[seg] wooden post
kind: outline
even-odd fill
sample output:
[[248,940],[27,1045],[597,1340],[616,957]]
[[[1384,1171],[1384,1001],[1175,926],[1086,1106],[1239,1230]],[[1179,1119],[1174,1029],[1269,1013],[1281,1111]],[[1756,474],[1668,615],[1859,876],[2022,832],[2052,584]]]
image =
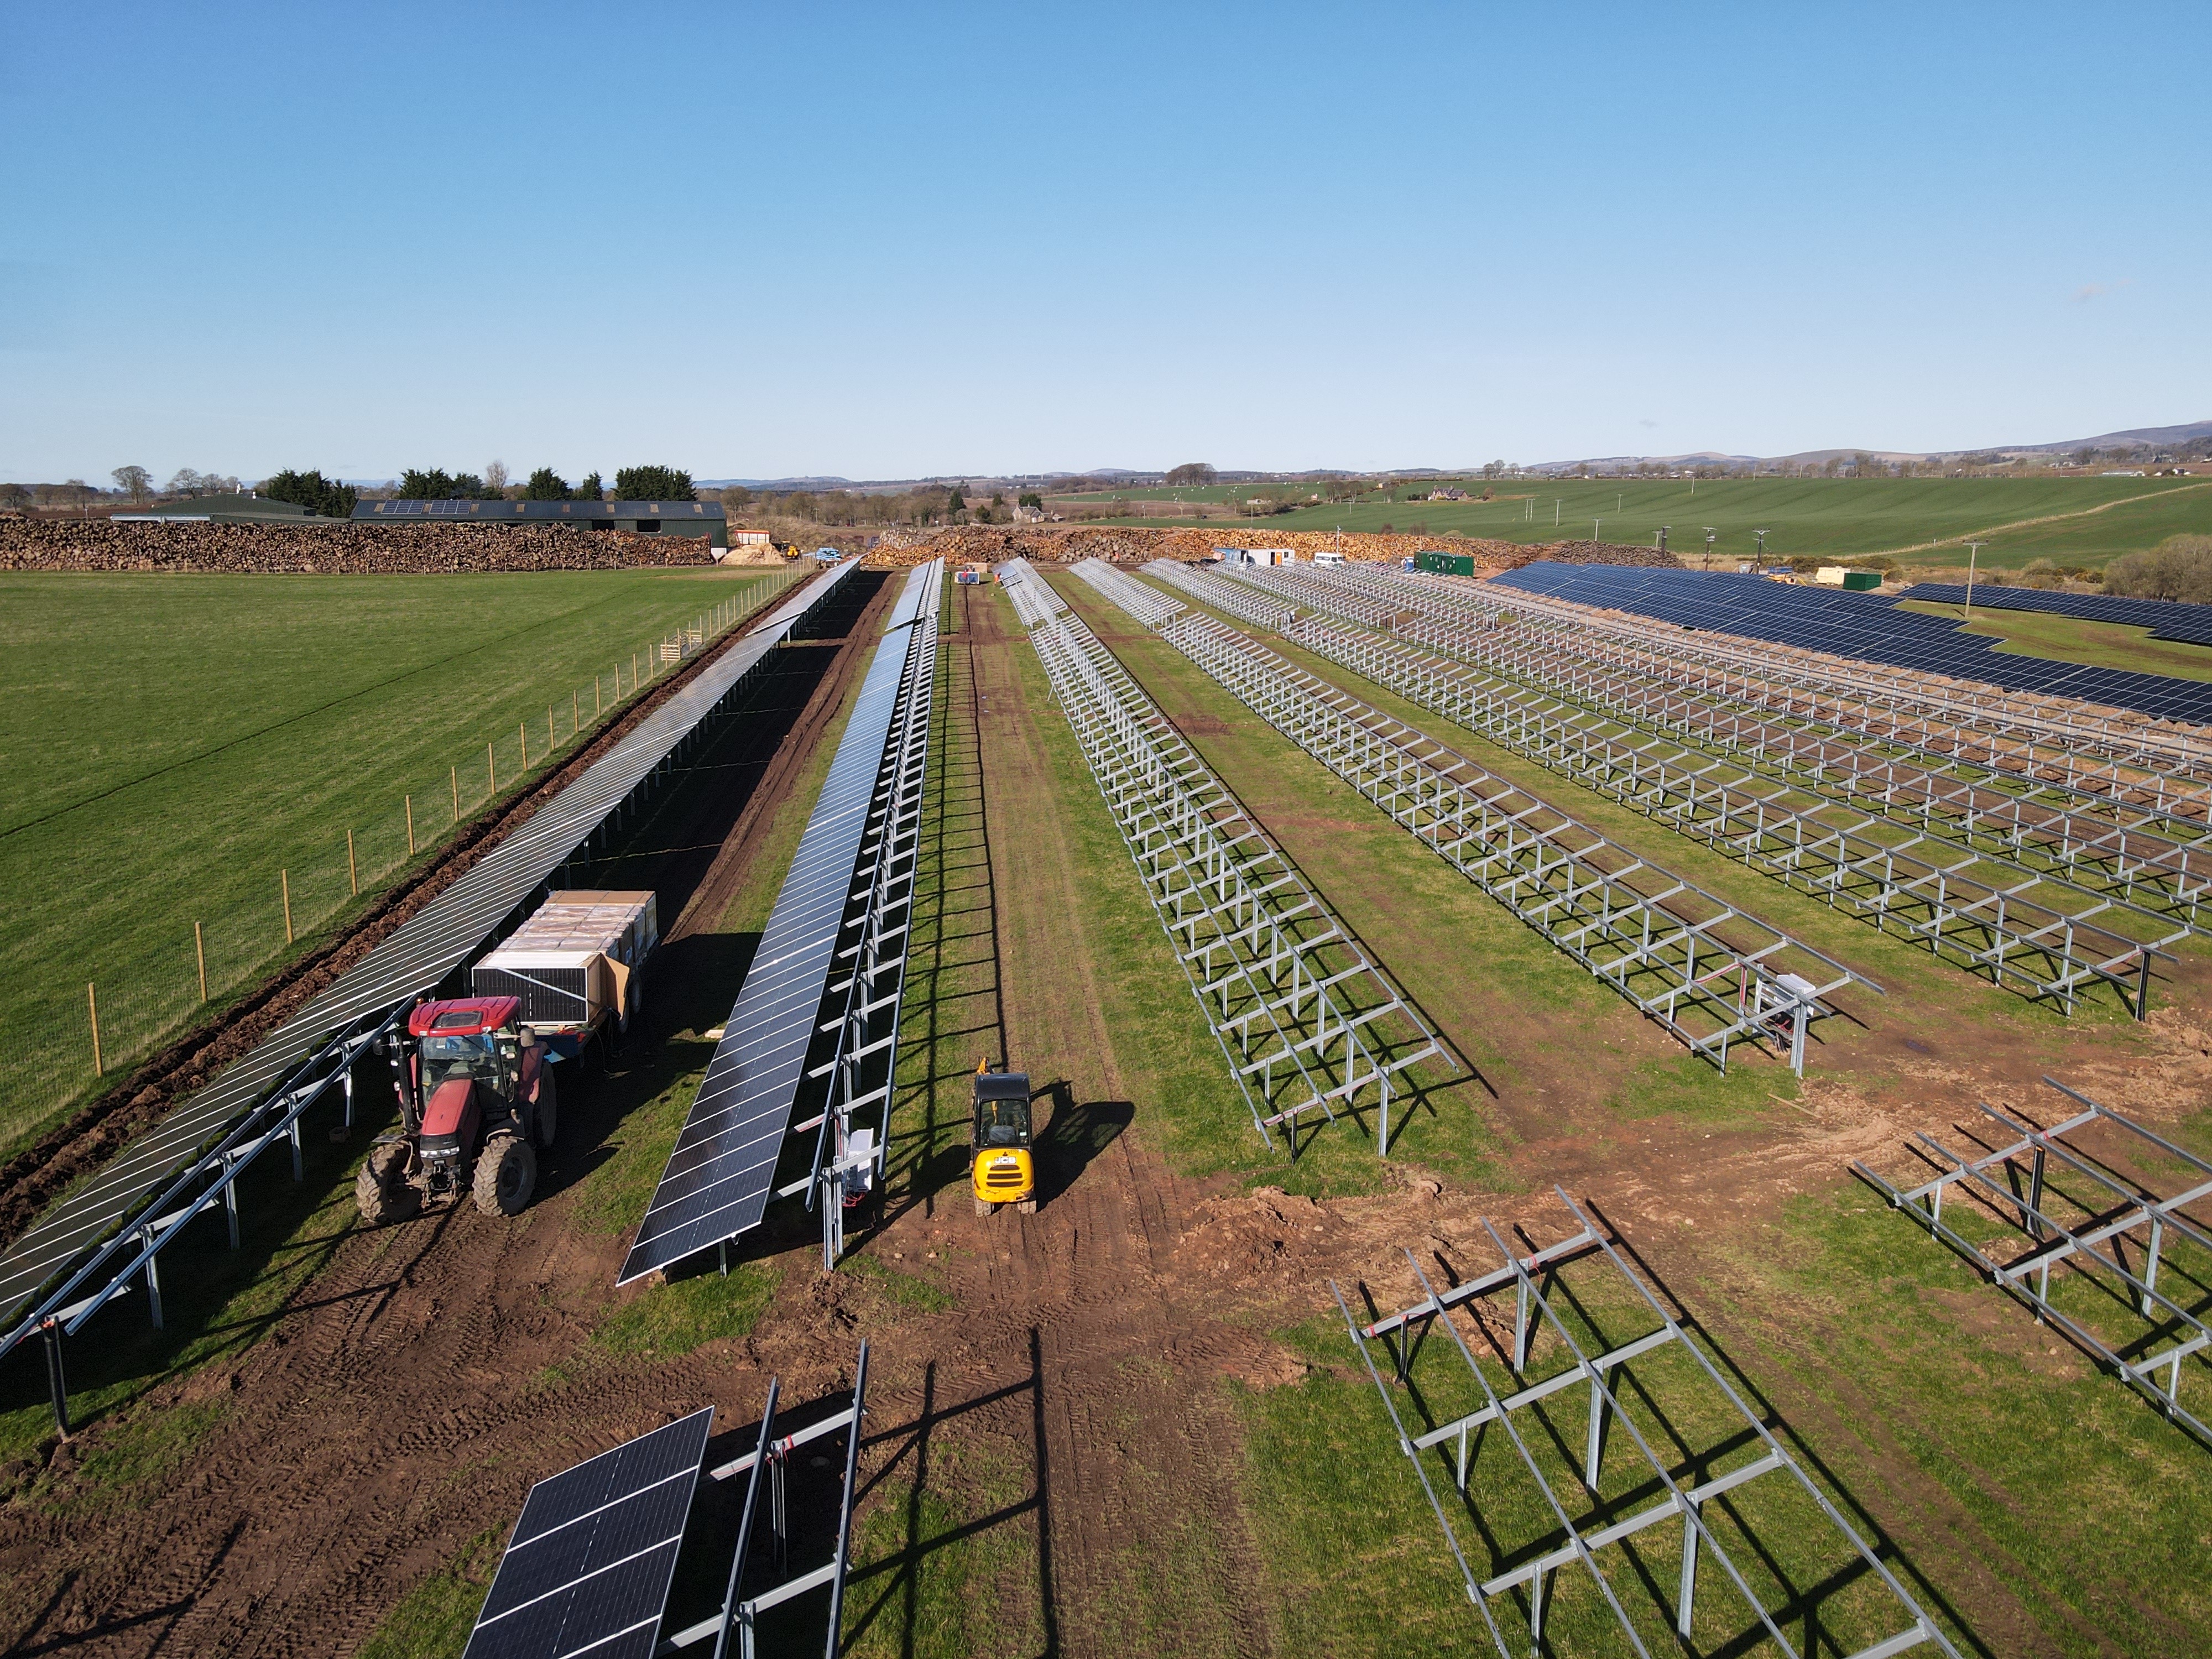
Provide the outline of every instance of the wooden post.
[[549,756],[557,745],[557,731],[553,705],[549,705],[548,713],[548,752]]
[[357,897],[359,890],[354,832],[349,827],[347,832],[349,858],[349,882],[353,896]]
[[576,735],[580,730],[580,696],[572,687],[572,736]]
[[518,727],[519,736],[519,744],[521,760],[521,769],[526,773],[528,766],[526,742],[526,722],[519,722]]
[[595,673],[595,721],[602,715],[602,681]]
[[205,964],[203,928],[200,921],[195,921],[195,934],[196,953],[198,959],[200,997],[203,1005],[208,1000],[207,979]]
[[453,823],[457,825],[459,811],[458,781],[458,769],[456,766],[452,769],[453,808]]
[[411,807],[411,795],[405,795],[404,799],[405,812],[409,855],[412,858],[416,852],[415,831]]
[[280,869],[280,878],[282,884],[285,929],[288,945],[295,942],[294,928],[289,903],[289,869]]
[[638,658],[637,653],[633,653],[632,664],[632,695],[636,693],[639,684]]
[[488,775],[490,781],[489,787],[490,794],[495,796],[496,789],[495,752],[494,744],[488,742],[487,748],[488,767]]
[[96,1077],[105,1076],[97,1013],[96,993],[93,982],[88,981],[88,997],[90,1017],[93,1052]]

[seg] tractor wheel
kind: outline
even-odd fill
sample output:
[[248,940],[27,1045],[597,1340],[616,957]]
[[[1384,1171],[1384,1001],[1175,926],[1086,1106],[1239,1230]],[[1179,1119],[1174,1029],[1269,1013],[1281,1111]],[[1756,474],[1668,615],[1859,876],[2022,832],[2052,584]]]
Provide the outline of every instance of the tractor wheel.
[[537,1132],[536,1141],[539,1149],[550,1150],[557,1133],[557,1086],[554,1069],[549,1066],[540,1073],[535,1112]]
[[407,1219],[416,1213],[420,1206],[420,1194],[404,1178],[409,1150],[404,1142],[386,1142],[374,1147],[359,1171],[356,1181],[356,1204],[362,1220],[370,1227]]
[[472,1185],[475,1201],[479,1211],[487,1216],[513,1216],[526,1207],[533,1192],[537,1171],[537,1158],[527,1140],[518,1135],[501,1133],[489,1140],[477,1160]]

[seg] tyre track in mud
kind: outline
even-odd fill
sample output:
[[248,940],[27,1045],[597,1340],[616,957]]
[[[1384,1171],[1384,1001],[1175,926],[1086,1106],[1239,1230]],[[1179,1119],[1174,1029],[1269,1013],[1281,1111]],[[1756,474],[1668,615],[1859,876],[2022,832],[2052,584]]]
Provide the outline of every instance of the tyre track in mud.
[[[247,1658],[350,1653],[410,1588],[450,1565],[468,1540],[510,1528],[532,1482],[710,1401],[737,1410],[755,1379],[722,1352],[665,1361],[618,1360],[592,1346],[592,1332],[619,1299],[612,1288],[623,1240],[570,1224],[580,1183],[561,1185],[514,1223],[483,1217],[465,1206],[349,1237],[237,1361],[157,1384],[133,1419],[182,1407],[216,1407],[222,1415],[172,1473],[117,1505],[69,1480],[76,1465],[125,1425],[100,1422],[63,1455],[54,1492],[0,1514],[0,1638],[11,1648],[102,1656],[222,1650]],[[683,932],[710,930],[744,881],[758,829],[788,793],[855,680],[890,583],[854,615],[843,637],[792,647],[835,653],[764,756],[750,720],[730,728],[698,765],[757,774],[709,859],[674,835],[695,883],[679,912]],[[569,1159],[622,1127],[594,1090],[563,1121]],[[350,1228],[350,1209],[331,1209],[325,1217]],[[696,826],[712,809],[703,799],[689,816]]]
[[[1172,1638],[1182,1653],[1271,1652],[1272,1637],[1249,1593],[1263,1570],[1235,1484],[1241,1429],[1216,1382],[1225,1363],[1255,1345],[1249,1333],[1212,1321],[1176,1289],[1174,1250],[1201,1189],[1173,1176],[1142,1126],[1143,1103],[1136,1103],[1134,1121],[1031,1217],[969,1218],[963,1180],[950,1194],[936,1227],[963,1243],[946,1281],[959,1311],[884,1339],[895,1360],[921,1340],[935,1347],[949,1409],[1029,1377],[1032,1330],[1042,1359],[1043,1504],[1059,1637],[1070,1654],[1125,1650],[1131,1639]],[[966,605],[986,799],[1023,802],[1022,834],[999,829],[988,838],[1008,1060],[1042,1083],[1064,1075],[1073,1103],[1127,1103],[1129,1094],[1100,1005],[1092,948],[1084,936],[1066,806],[1046,757],[1039,723],[1059,713],[1026,707],[1018,672],[1028,643],[994,598],[969,592]],[[886,1245],[922,1223],[919,1210],[885,1231]],[[1030,1403],[1014,1400],[997,1408],[1000,1423],[1030,1413]]]

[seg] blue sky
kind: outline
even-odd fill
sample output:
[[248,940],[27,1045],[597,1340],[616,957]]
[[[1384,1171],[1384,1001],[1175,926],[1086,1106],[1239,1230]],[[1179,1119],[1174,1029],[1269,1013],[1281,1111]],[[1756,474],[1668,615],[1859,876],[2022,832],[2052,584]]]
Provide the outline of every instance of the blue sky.
[[1512,7],[653,5],[51,5],[0,1],[9,48],[0,58],[0,479],[105,478],[124,462],[258,476],[286,465],[377,477],[410,465],[584,471],[655,459],[715,477],[884,476],[1211,462],[1226,467],[1437,465],[1610,453],[2027,442],[2212,416],[2212,6]]

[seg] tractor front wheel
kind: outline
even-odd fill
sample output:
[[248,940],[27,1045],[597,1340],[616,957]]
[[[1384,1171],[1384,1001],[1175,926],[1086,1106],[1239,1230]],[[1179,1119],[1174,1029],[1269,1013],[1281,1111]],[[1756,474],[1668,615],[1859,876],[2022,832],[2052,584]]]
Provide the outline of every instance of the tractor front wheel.
[[419,1209],[420,1195],[404,1177],[409,1150],[405,1142],[386,1142],[374,1146],[361,1168],[356,1178],[356,1204],[362,1221],[370,1227],[407,1219]]
[[519,1135],[501,1134],[489,1141],[477,1158],[472,1185],[474,1200],[479,1211],[488,1216],[513,1216],[526,1207],[534,1188],[537,1169],[536,1156],[526,1139]]

